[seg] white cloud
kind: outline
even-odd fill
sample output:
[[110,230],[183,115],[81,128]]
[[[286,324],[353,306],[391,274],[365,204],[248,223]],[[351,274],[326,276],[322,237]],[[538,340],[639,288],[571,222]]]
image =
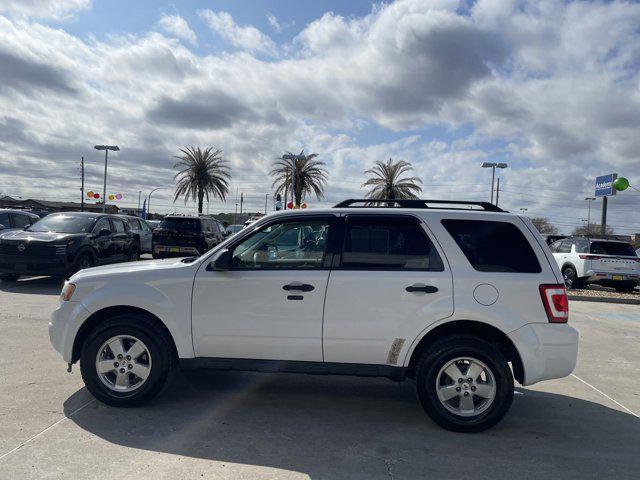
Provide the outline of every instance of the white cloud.
[[91,6],[91,0],[2,0],[0,3],[0,14],[8,14],[18,18],[24,18],[31,17],[61,21],[73,18],[76,12],[87,9]]
[[273,27],[276,32],[281,33],[283,29],[282,25],[280,23],[277,18],[272,13],[268,12],[267,12],[266,16],[268,22],[271,27]]
[[230,14],[224,11],[216,12],[209,10],[201,10],[197,13],[203,19],[210,29],[220,37],[238,48],[251,52],[270,54],[275,53],[276,48],[272,39],[253,26],[242,26],[238,25]]
[[[178,40],[156,32],[86,40],[32,21],[0,17],[0,190],[7,193],[52,192],[75,192],[77,159],[84,154],[88,164],[88,187],[100,188],[100,158],[90,149],[94,143],[116,142],[123,149],[114,157],[110,183],[129,196],[159,186],[172,183],[171,156],[185,144],[220,146],[232,164],[235,186],[259,208],[271,184],[267,174],[274,157],[286,150],[305,149],[319,153],[331,171],[326,202],[359,195],[364,171],[374,161],[392,156],[413,162],[425,185],[424,197],[488,199],[490,177],[478,164],[489,157],[507,161],[511,167],[501,172],[501,203],[512,210],[526,205],[532,215],[547,215],[560,224],[580,223],[584,195],[590,193],[593,176],[613,171],[633,177],[638,168],[640,116],[640,4],[627,3],[479,1],[468,11],[460,11],[456,2],[402,1],[376,7],[368,16],[348,18],[328,13],[306,26],[288,49],[289,54],[265,60],[259,55],[279,48],[255,27],[239,26],[225,13],[201,13],[214,31],[241,51],[199,55],[184,47]],[[638,200],[626,192],[611,200],[610,223],[640,229],[640,215],[631,203]],[[158,206],[170,203],[168,191],[158,191]]]
[[188,42],[193,45],[197,45],[197,37],[194,31],[189,26],[185,19],[178,15],[173,15],[163,14],[158,23],[166,32]]

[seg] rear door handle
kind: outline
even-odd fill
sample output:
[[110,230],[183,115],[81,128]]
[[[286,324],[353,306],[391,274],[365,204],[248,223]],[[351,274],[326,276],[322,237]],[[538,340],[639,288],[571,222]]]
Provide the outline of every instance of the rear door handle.
[[434,286],[414,284],[415,285],[407,286],[405,290],[408,292],[415,292],[434,293],[438,291],[438,288]]
[[292,283],[290,284],[284,285],[282,288],[287,291],[293,291],[295,290],[304,292],[308,292],[314,290],[315,286],[308,284]]

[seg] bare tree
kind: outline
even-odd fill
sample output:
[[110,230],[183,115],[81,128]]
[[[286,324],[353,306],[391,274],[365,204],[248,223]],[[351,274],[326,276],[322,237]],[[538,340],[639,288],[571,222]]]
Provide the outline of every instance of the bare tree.
[[[572,235],[590,235],[601,234],[601,225],[592,223],[588,225],[584,225],[577,227],[572,231]],[[614,234],[614,230],[610,227],[606,226],[605,234],[609,235]]]
[[536,228],[540,234],[544,234],[555,235],[559,232],[558,228],[550,222],[547,218],[541,217],[533,218],[532,217],[531,221]]

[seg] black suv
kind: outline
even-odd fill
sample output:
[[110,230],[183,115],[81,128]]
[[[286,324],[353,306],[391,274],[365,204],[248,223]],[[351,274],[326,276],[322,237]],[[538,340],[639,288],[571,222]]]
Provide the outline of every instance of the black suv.
[[68,276],[81,269],[104,264],[135,260],[139,258],[140,247],[135,235],[130,231],[128,226],[118,216],[92,213],[72,212],[50,214],[22,231],[9,232],[0,236],[0,280],[15,281],[22,275],[55,275]]
[[200,216],[185,216],[171,215],[165,217],[153,232],[153,258],[179,257],[190,256],[198,256],[202,254],[223,241],[225,237],[224,228],[220,222],[210,217]]

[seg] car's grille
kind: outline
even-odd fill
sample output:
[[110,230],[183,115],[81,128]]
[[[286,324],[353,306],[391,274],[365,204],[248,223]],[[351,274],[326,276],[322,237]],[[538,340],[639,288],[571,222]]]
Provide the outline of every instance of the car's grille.
[[[56,255],[59,246],[40,244],[32,244],[28,242],[22,242],[8,243],[4,242],[0,244],[0,254],[26,256],[49,256]],[[60,248],[65,248],[65,246],[61,244]]]

